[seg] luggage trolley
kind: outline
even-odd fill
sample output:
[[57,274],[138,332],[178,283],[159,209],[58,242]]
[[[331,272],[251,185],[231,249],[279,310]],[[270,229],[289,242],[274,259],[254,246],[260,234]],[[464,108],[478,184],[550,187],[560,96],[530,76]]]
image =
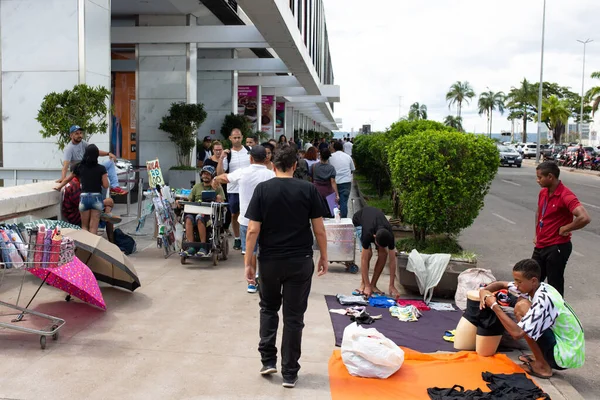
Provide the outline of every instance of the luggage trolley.
[[[348,268],[349,272],[356,273],[360,270],[355,262],[356,242],[355,228],[351,218],[342,218],[339,223],[334,219],[323,219],[327,237],[327,246],[328,258],[330,263],[339,263],[343,264]],[[318,250],[318,244],[315,239],[313,249]]]

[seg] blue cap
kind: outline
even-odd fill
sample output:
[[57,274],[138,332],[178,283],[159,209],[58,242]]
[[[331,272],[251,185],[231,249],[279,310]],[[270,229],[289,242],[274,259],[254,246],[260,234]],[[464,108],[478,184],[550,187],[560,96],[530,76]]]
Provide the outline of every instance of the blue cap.
[[72,134],[72,133],[82,129],[81,127],[77,125],[74,125],[70,127],[70,134]]

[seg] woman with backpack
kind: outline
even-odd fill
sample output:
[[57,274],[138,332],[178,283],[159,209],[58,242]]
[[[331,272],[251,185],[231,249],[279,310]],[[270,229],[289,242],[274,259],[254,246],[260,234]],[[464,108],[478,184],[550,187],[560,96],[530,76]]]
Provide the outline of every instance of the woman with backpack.
[[335,180],[336,172],[335,168],[329,163],[329,159],[331,156],[331,151],[327,148],[320,151],[320,161],[312,165],[311,170],[311,174],[313,179],[313,183],[316,187],[318,191],[325,200],[331,193],[335,193],[336,201],[339,205],[339,194]]

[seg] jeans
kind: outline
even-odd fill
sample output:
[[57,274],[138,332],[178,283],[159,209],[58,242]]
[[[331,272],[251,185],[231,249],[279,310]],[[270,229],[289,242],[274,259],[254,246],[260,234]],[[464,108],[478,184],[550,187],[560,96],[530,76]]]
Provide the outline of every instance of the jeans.
[[339,199],[340,205],[340,212],[341,218],[347,218],[348,212],[348,206],[347,208],[350,193],[351,189],[351,182],[345,183],[337,184],[338,191],[340,200]]
[[112,189],[119,186],[115,163],[110,159],[103,161],[102,165],[106,168],[108,176],[109,181],[109,185]]
[[296,377],[300,368],[299,360],[301,355],[301,349],[302,331],[304,327],[304,314],[307,307],[314,269],[312,257],[281,260],[260,260],[259,278],[260,310],[260,335],[259,350],[263,365],[275,366],[277,362],[277,353],[276,342],[279,319],[278,312],[283,302],[283,336],[281,345],[282,361],[282,374],[284,378],[292,379]]
[[550,246],[543,248],[535,248],[532,257],[532,259],[536,260],[540,266],[541,270],[541,279],[542,283],[547,277],[548,284],[552,286],[564,297],[564,273],[567,263],[572,251],[572,244],[570,241],[563,244]]
[[104,208],[102,196],[100,193],[81,193],[80,198],[79,211],[82,212],[90,210],[96,210],[102,212]]
[[[248,226],[240,224],[241,247],[242,251],[246,253],[246,238]],[[256,255],[258,251],[258,237],[257,239],[253,253],[254,254]]]

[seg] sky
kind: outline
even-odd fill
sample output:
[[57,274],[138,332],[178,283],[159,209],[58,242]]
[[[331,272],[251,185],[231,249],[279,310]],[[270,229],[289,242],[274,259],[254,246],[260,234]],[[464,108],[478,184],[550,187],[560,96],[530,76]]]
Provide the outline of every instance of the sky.
[[[415,101],[428,106],[428,119],[442,121],[448,115],[456,115],[456,107],[449,109],[444,96],[455,81],[469,81],[477,95],[488,90],[507,92],[524,78],[539,83],[543,0],[429,0],[425,1],[403,0],[324,0],[335,83],[341,86],[341,102],[335,105],[334,116],[343,120],[342,131],[357,131],[364,124],[372,124],[372,131],[383,130],[408,112],[409,106]],[[585,89],[600,85],[600,81],[589,77],[592,71],[600,71],[600,32],[597,28],[600,5],[599,0],[547,0],[544,66],[544,81],[555,82],[580,94],[582,77],[583,45],[576,40],[596,39],[587,45]],[[482,133],[487,131],[486,117],[477,115],[477,96],[469,105],[463,104],[463,127],[470,132]],[[511,123],[499,113],[494,113],[492,133],[511,129]],[[536,127],[530,123],[527,132],[532,132]]]

